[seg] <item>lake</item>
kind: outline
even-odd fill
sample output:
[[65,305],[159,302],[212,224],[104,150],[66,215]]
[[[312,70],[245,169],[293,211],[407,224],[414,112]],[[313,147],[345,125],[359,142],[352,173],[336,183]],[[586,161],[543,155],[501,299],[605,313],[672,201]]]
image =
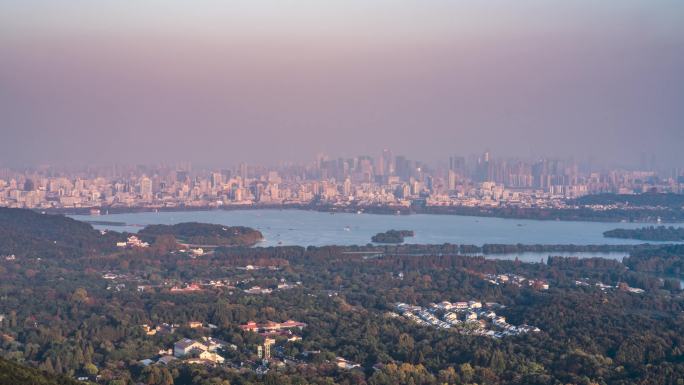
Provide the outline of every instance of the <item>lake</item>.
[[[149,224],[173,224],[183,222],[201,222],[234,226],[238,225],[251,227],[261,231],[266,239],[259,246],[294,245],[306,246],[343,245],[364,245],[369,243],[372,235],[392,229],[413,230],[416,236],[406,239],[407,243],[426,244],[440,244],[445,243],[482,245],[487,243],[494,244],[636,244],[645,242],[632,240],[604,238],[602,232],[616,228],[635,228],[645,226],[638,223],[616,223],[526,220],[463,216],[418,214],[412,215],[391,215],[336,213],[289,209],[260,209],[256,210],[228,210],[130,213],[97,216],[75,215],[70,217],[85,221],[100,221],[123,222],[126,226],[94,225],[98,229],[134,232]],[[497,255],[496,258],[513,258],[518,255],[524,260],[537,262],[550,253],[525,253],[514,255]],[[620,260],[625,253],[580,253],[584,256],[600,256]],[[552,255],[577,255],[577,253],[554,253]]]

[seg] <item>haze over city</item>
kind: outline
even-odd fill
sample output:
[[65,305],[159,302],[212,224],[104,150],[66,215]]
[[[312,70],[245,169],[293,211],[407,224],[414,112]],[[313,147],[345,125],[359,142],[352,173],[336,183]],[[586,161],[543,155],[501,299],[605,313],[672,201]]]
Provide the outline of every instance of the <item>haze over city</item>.
[[453,385],[684,384],[684,0],[0,0],[0,385]]
[[311,160],[319,151],[342,157],[366,153],[376,155],[383,147],[427,161],[444,160],[453,153],[472,154],[487,149],[498,155],[571,157],[618,165],[637,165],[644,154],[671,168],[682,164],[684,157],[679,149],[684,140],[684,7],[680,1],[565,2],[521,1],[458,2],[432,1],[273,1],[191,2],[173,1],[115,2],[8,0],[0,3],[0,162],[11,165],[99,162],[148,162],[186,160],[206,164],[233,164],[241,161],[269,163]]

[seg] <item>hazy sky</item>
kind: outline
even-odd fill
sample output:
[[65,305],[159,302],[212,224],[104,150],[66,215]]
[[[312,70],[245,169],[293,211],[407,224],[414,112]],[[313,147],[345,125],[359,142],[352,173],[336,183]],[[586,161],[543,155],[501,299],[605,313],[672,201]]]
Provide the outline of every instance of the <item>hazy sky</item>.
[[658,160],[684,165],[684,0],[641,0],[513,0],[271,0],[0,0],[0,164],[106,162],[117,161],[125,163],[188,160],[198,163],[231,164],[241,161],[271,163],[281,160],[311,160],[318,151],[335,155],[377,154],[386,147],[414,158],[436,161],[455,153],[470,154],[489,149],[496,155],[535,155],[588,157],[607,162],[637,162],[642,154],[655,154]]

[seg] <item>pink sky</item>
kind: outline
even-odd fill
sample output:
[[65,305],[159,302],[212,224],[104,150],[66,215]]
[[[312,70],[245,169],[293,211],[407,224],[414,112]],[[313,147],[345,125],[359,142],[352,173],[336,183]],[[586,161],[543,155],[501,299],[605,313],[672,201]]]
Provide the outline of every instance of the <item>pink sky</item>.
[[673,164],[683,165],[684,121],[684,6],[675,1],[566,2],[562,4],[528,0],[516,2],[380,1],[238,1],[230,3],[206,0],[194,1],[101,2],[54,0],[47,5],[35,0],[11,0],[0,3],[0,163],[187,160],[226,165],[241,161],[309,160],[320,150],[334,155],[377,154],[383,147],[431,162],[455,153],[470,154],[489,148],[497,154],[593,157],[603,161],[630,162],[646,152]]

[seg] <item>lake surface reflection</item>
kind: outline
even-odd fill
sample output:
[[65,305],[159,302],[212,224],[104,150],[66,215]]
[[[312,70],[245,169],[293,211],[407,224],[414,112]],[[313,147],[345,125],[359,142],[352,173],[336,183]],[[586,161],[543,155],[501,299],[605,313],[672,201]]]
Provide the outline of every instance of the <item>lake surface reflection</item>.
[[[407,238],[407,243],[424,244],[440,244],[444,243],[481,245],[486,244],[635,244],[644,242],[631,240],[604,238],[602,232],[616,228],[638,228],[644,224],[629,223],[575,222],[526,220],[446,215],[392,215],[329,213],[316,211],[264,209],[260,210],[228,210],[130,213],[97,216],[77,215],[71,216],[77,220],[123,222],[126,226],[96,225],[97,229],[134,232],[149,224],[173,224],[183,222],[199,222],[253,227],[261,231],[266,239],[259,246],[294,245],[306,246],[343,245],[364,245],[369,243],[372,235],[392,229],[414,230],[415,237]],[[521,260],[537,262],[549,255],[578,255],[578,253],[524,253],[517,254],[494,255],[498,258],[514,259],[517,255]],[[582,253],[582,256],[600,256],[621,259],[625,253]]]

